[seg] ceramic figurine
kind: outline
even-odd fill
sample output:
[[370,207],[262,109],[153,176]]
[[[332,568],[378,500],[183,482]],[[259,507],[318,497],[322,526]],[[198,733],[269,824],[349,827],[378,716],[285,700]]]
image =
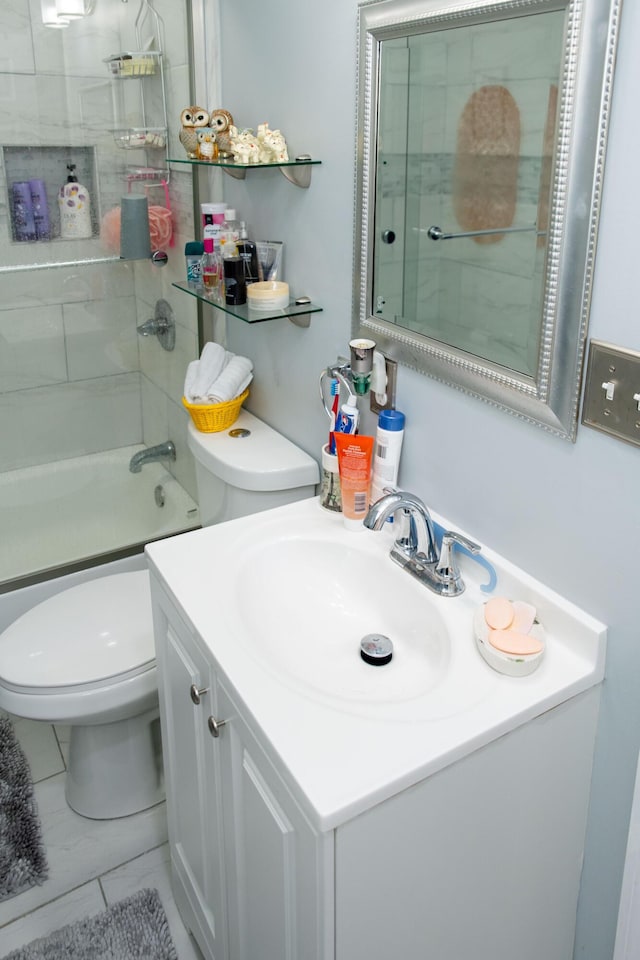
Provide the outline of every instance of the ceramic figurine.
[[216,139],[216,135],[210,127],[197,129],[197,147],[196,151],[197,159],[205,161],[212,161],[217,159],[219,151]]
[[257,138],[259,145],[260,162],[265,163],[271,163],[284,162],[288,161],[288,153],[285,139],[280,130],[270,130],[269,124],[266,122],[258,125],[257,132]]
[[252,130],[246,129],[240,131],[234,126],[230,126],[230,146],[233,159],[236,163],[249,164],[255,164],[259,163],[259,146],[257,138],[254,136]]
[[179,139],[190,159],[197,159],[198,138],[197,135],[198,129],[209,126],[209,115],[207,111],[197,106],[190,106],[182,110],[180,117],[181,127],[179,134]]
[[231,157],[233,152],[231,143],[230,130],[234,123],[233,117],[228,111],[220,108],[210,110],[210,119],[209,124],[215,133],[220,158]]

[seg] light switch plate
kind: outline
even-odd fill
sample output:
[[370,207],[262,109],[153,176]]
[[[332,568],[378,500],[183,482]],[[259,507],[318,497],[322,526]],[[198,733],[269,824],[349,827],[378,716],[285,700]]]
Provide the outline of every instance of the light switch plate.
[[582,418],[583,424],[640,447],[640,352],[614,346],[593,339],[590,344]]

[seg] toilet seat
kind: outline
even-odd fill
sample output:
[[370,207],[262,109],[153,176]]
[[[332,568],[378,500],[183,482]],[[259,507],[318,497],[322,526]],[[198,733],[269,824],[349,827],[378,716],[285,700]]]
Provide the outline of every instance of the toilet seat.
[[107,685],[116,678],[123,680],[154,667],[155,655],[152,628],[149,576],[147,570],[98,578],[68,589],[33,607],[0,634],[0,673],[3,684],[12,688],[43,694],[60,688]]
[[157,705],[157,680],[148,570],[106,576],[69,588],[34,607],[8,627],[0,636],[0,705],[11,713],[32,719],[61,723],[100,724],[119,720],[131,714],[132,704],[140,713]]

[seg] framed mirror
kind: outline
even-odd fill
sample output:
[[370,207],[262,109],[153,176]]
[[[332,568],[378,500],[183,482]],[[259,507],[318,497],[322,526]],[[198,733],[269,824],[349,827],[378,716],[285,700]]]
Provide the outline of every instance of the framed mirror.
[[564,439],[575,440],[594,260],[620,0],[374,0],[359,6],[354,334],[371,338],[385,355],[536,424]]

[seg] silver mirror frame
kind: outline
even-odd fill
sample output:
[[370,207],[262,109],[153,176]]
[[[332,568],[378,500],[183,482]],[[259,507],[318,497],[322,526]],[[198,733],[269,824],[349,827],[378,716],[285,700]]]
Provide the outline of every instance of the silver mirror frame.
[[[353,335],[375,339],[379,350],[400,363],[483,400],[564,439],[575,441],[590,303],[620,8],[622,0],[465,0],[374,0],[359,6],[354,272],[353,291],[354,302]],[[538,373],[534,380],[373,316],[369,308],[372,301],[377,125],[380,42],[387,39],[446,28],[552,11],[565,10],[565,41],[551,197]]]

